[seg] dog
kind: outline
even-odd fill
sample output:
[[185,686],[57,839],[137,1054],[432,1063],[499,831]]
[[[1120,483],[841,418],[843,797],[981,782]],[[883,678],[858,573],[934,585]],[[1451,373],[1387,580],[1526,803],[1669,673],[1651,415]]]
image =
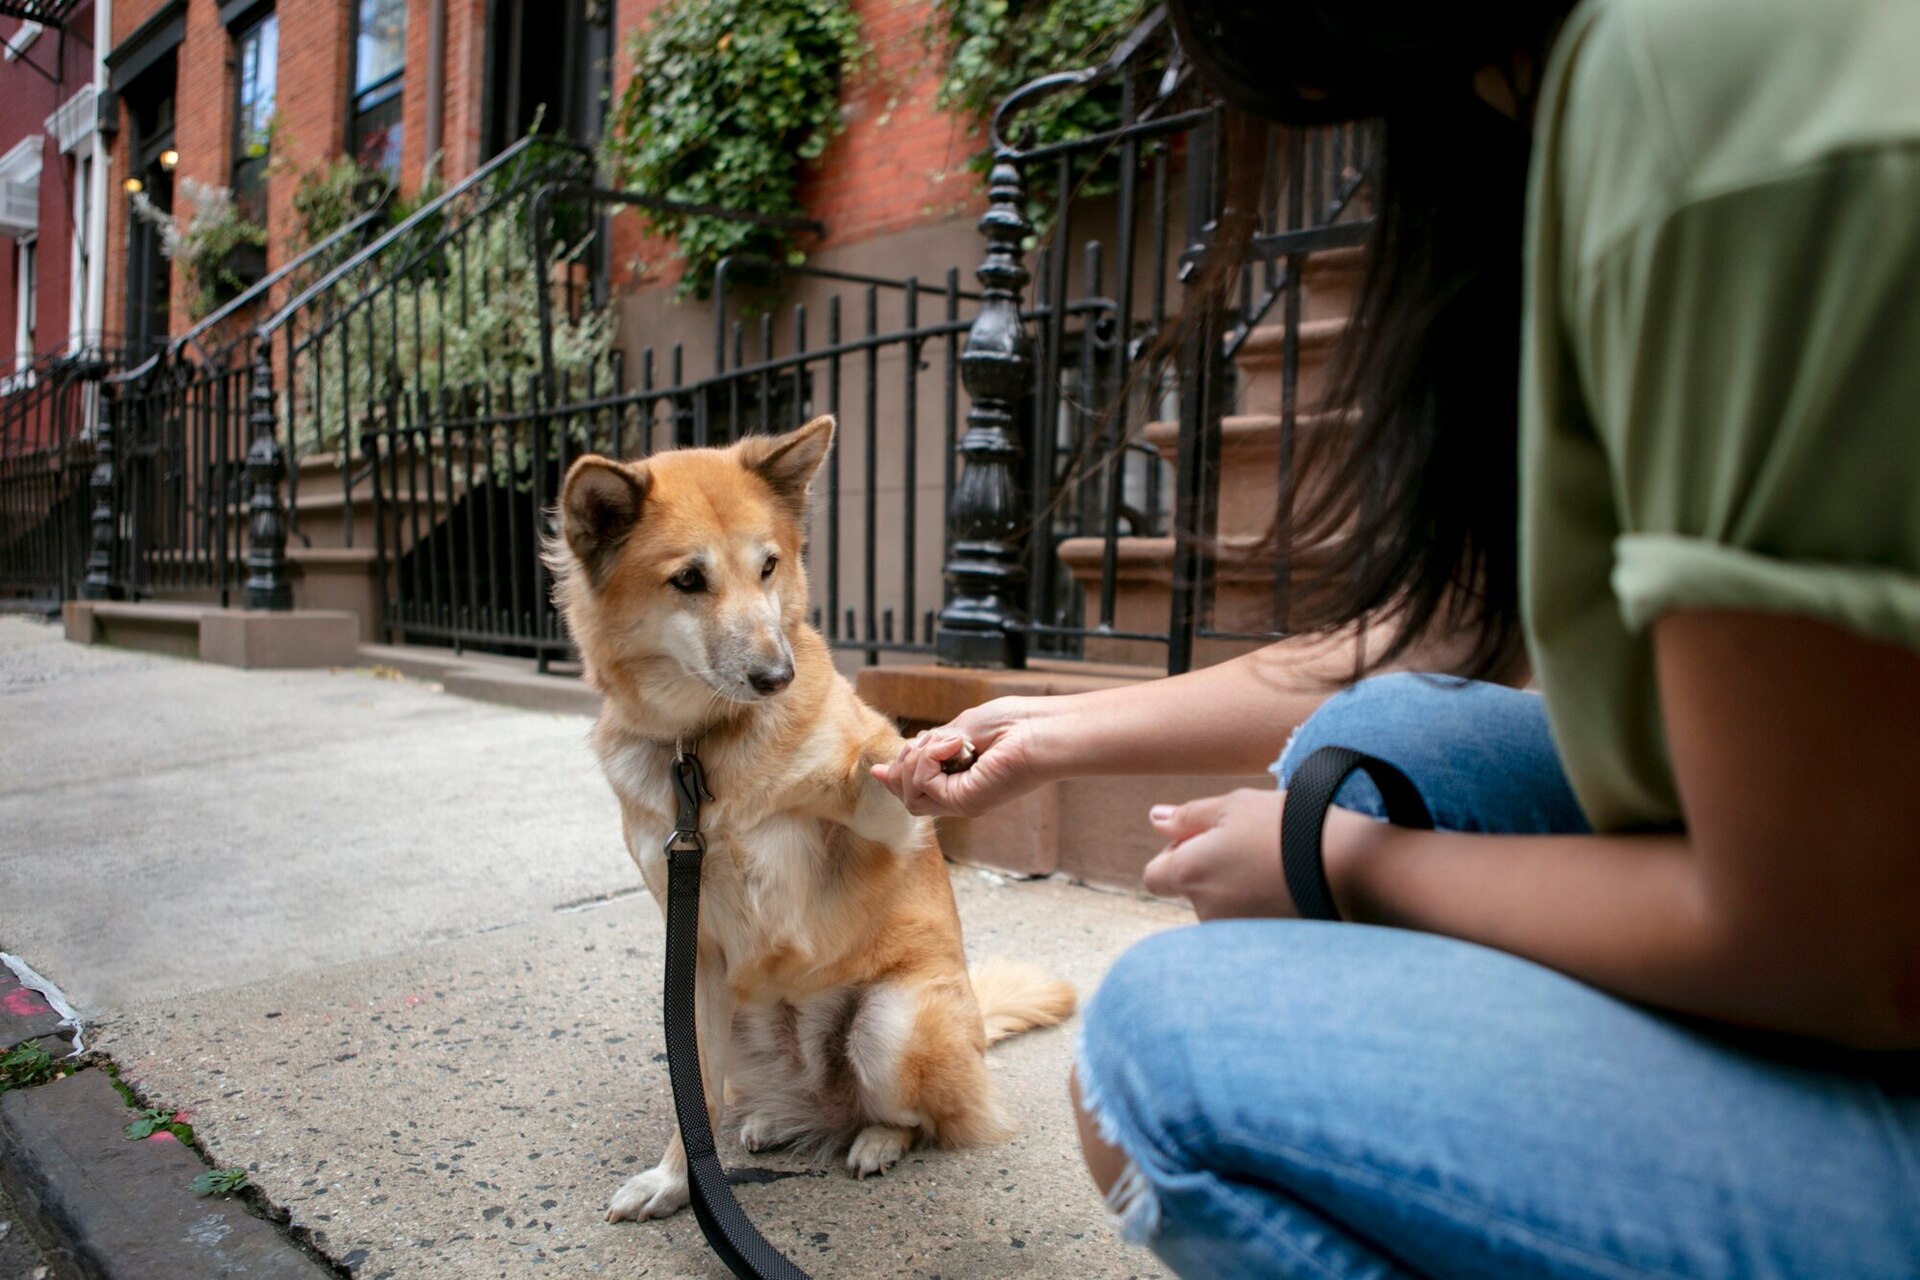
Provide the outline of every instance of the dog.
[[[930,819],[916,818],[868,773],[872,763],[893,761],[903,742],[892,723],[861,701],[834,666],[825,640],[807,623],[808,593],[802,557],[808,490],[832,443],[835,421],[826,415],[786,435],[747,438],[728,448],[683,449],[628,463],[592,455],[574,461],[565,477],[547,554],[558,604],[604,705],[591,740],[621,807],[624,841],[663,912],[668,898],[665,847],[677,813],[668,768],[682,747],[698,753],[713,799],[703,807],[704,857],[697,956],[696,1025],[708,1116],[717,1134],[727,1106],[737,1110],[740,1140],[750,1151],[791,1144],[816,1158],[839,1156],[857,1178],[884,1172],[920,1141],[950,1147],[996,1142],[1011,1135],[983,1056],[989,1042],[1066,1019],[1076,1004],[1072,988],[1025,964],[988,962],[969,974],[952,889]],[[677,1127],[659,1163],[617,1189],[606,1212],[610,1222],[664,1217],[688,1203],[686,1158]]]

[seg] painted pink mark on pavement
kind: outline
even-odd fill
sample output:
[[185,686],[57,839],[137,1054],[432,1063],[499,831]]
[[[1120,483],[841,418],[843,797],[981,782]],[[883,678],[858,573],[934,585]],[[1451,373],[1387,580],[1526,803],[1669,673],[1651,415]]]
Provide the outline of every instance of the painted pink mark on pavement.
[[50,1006],[37,992],[24,988],[19,988],[7,993],[4,998],[0,998],[0,1006],[7,1014],[22,1018],[34,1016],[49,1010]]
[[151,1134],[145,1141],[157,1143],[172,1142],[178,1142],[178,1138],[170,1131],[162,1129]]

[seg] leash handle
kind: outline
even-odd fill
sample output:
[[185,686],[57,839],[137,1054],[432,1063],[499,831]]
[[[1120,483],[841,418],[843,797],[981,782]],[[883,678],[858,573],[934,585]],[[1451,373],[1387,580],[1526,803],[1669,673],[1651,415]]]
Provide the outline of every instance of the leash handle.
[[673,778],[680,811],[666,849],[669,867],[664,995],[666,1049],[675,1111],[688,1163],[689,1198],[697,1220],[711,1248],[739,1280],[809,1280],[806,1274],[776,1249],[752,1225],[726,1182],[709,1122],[698,1051],[696,987],[700,877],[706,848],[699,821],[701,797],[710,798],[697,757],[684,751],[673,762]]
[[1357,771],[1366,774],[1380,791],[1387,820],[1397,826],[1431,830],[1433,823],[1428,807],[1409,778],[1399,769],[1385,761],[1345,747],[1329,746],[1314,751],[1295,769],[1290,779],[1281,819],[1281,855],[1283,875],[1295,907],[1303,919],[1330,921],[1341,920],[1325,871],[1322,838],[1326,813],[1345,780]]

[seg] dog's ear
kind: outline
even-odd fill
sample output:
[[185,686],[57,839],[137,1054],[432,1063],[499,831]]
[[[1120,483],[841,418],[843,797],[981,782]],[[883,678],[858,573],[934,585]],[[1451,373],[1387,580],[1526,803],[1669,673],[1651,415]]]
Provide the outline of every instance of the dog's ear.
[[638,522],[647,487],[645,473],[605,457],[594,455],[580,457],[570,468],[563,485],[560,504],[563,535],[568,546],[595,583],[599,581]]
[[808,487],[825,459],[835,432],[835,419],[830,415],[821,415],[792,432],[772,437],[749,437],[739,445],[741,461],[765,482],[781,502],[797,515],[804,515]]

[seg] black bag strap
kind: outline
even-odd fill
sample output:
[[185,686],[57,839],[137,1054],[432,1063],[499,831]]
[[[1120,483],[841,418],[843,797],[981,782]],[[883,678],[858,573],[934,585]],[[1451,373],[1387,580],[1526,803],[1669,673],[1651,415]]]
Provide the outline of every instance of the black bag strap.
[[666,847],[669,866],[664,1003],[666,1047],[674,1105],[687,1160],[690,1199],[697,1221],[714,1252],[740,1280],[808,1280],[807,1275],[770,1244],[750,1222],[731,1191],[716,1152],[706,1107],[698,1050],[695,1002],[700,878],[706,843],[700,831],[700,799],[711,799],[697,758],[691,751],[679,750],[673,764],[673,781],[678,803],[676,826]]
[[1354,772],[1364,772],[1380,791],[1388,821],[1400,827],[1432,829],[1432,817],[1417,789],[1401,770],[1382,760],[1345,747],[1330,746],[1317,749],[1295,769],[1289,781],[1281,822],[1281,852],[1283,875],[1297,911],[1305,919],[1336,921],[1341,919],[1325,873],[1322,838],[1326,813],[1339,789]]

